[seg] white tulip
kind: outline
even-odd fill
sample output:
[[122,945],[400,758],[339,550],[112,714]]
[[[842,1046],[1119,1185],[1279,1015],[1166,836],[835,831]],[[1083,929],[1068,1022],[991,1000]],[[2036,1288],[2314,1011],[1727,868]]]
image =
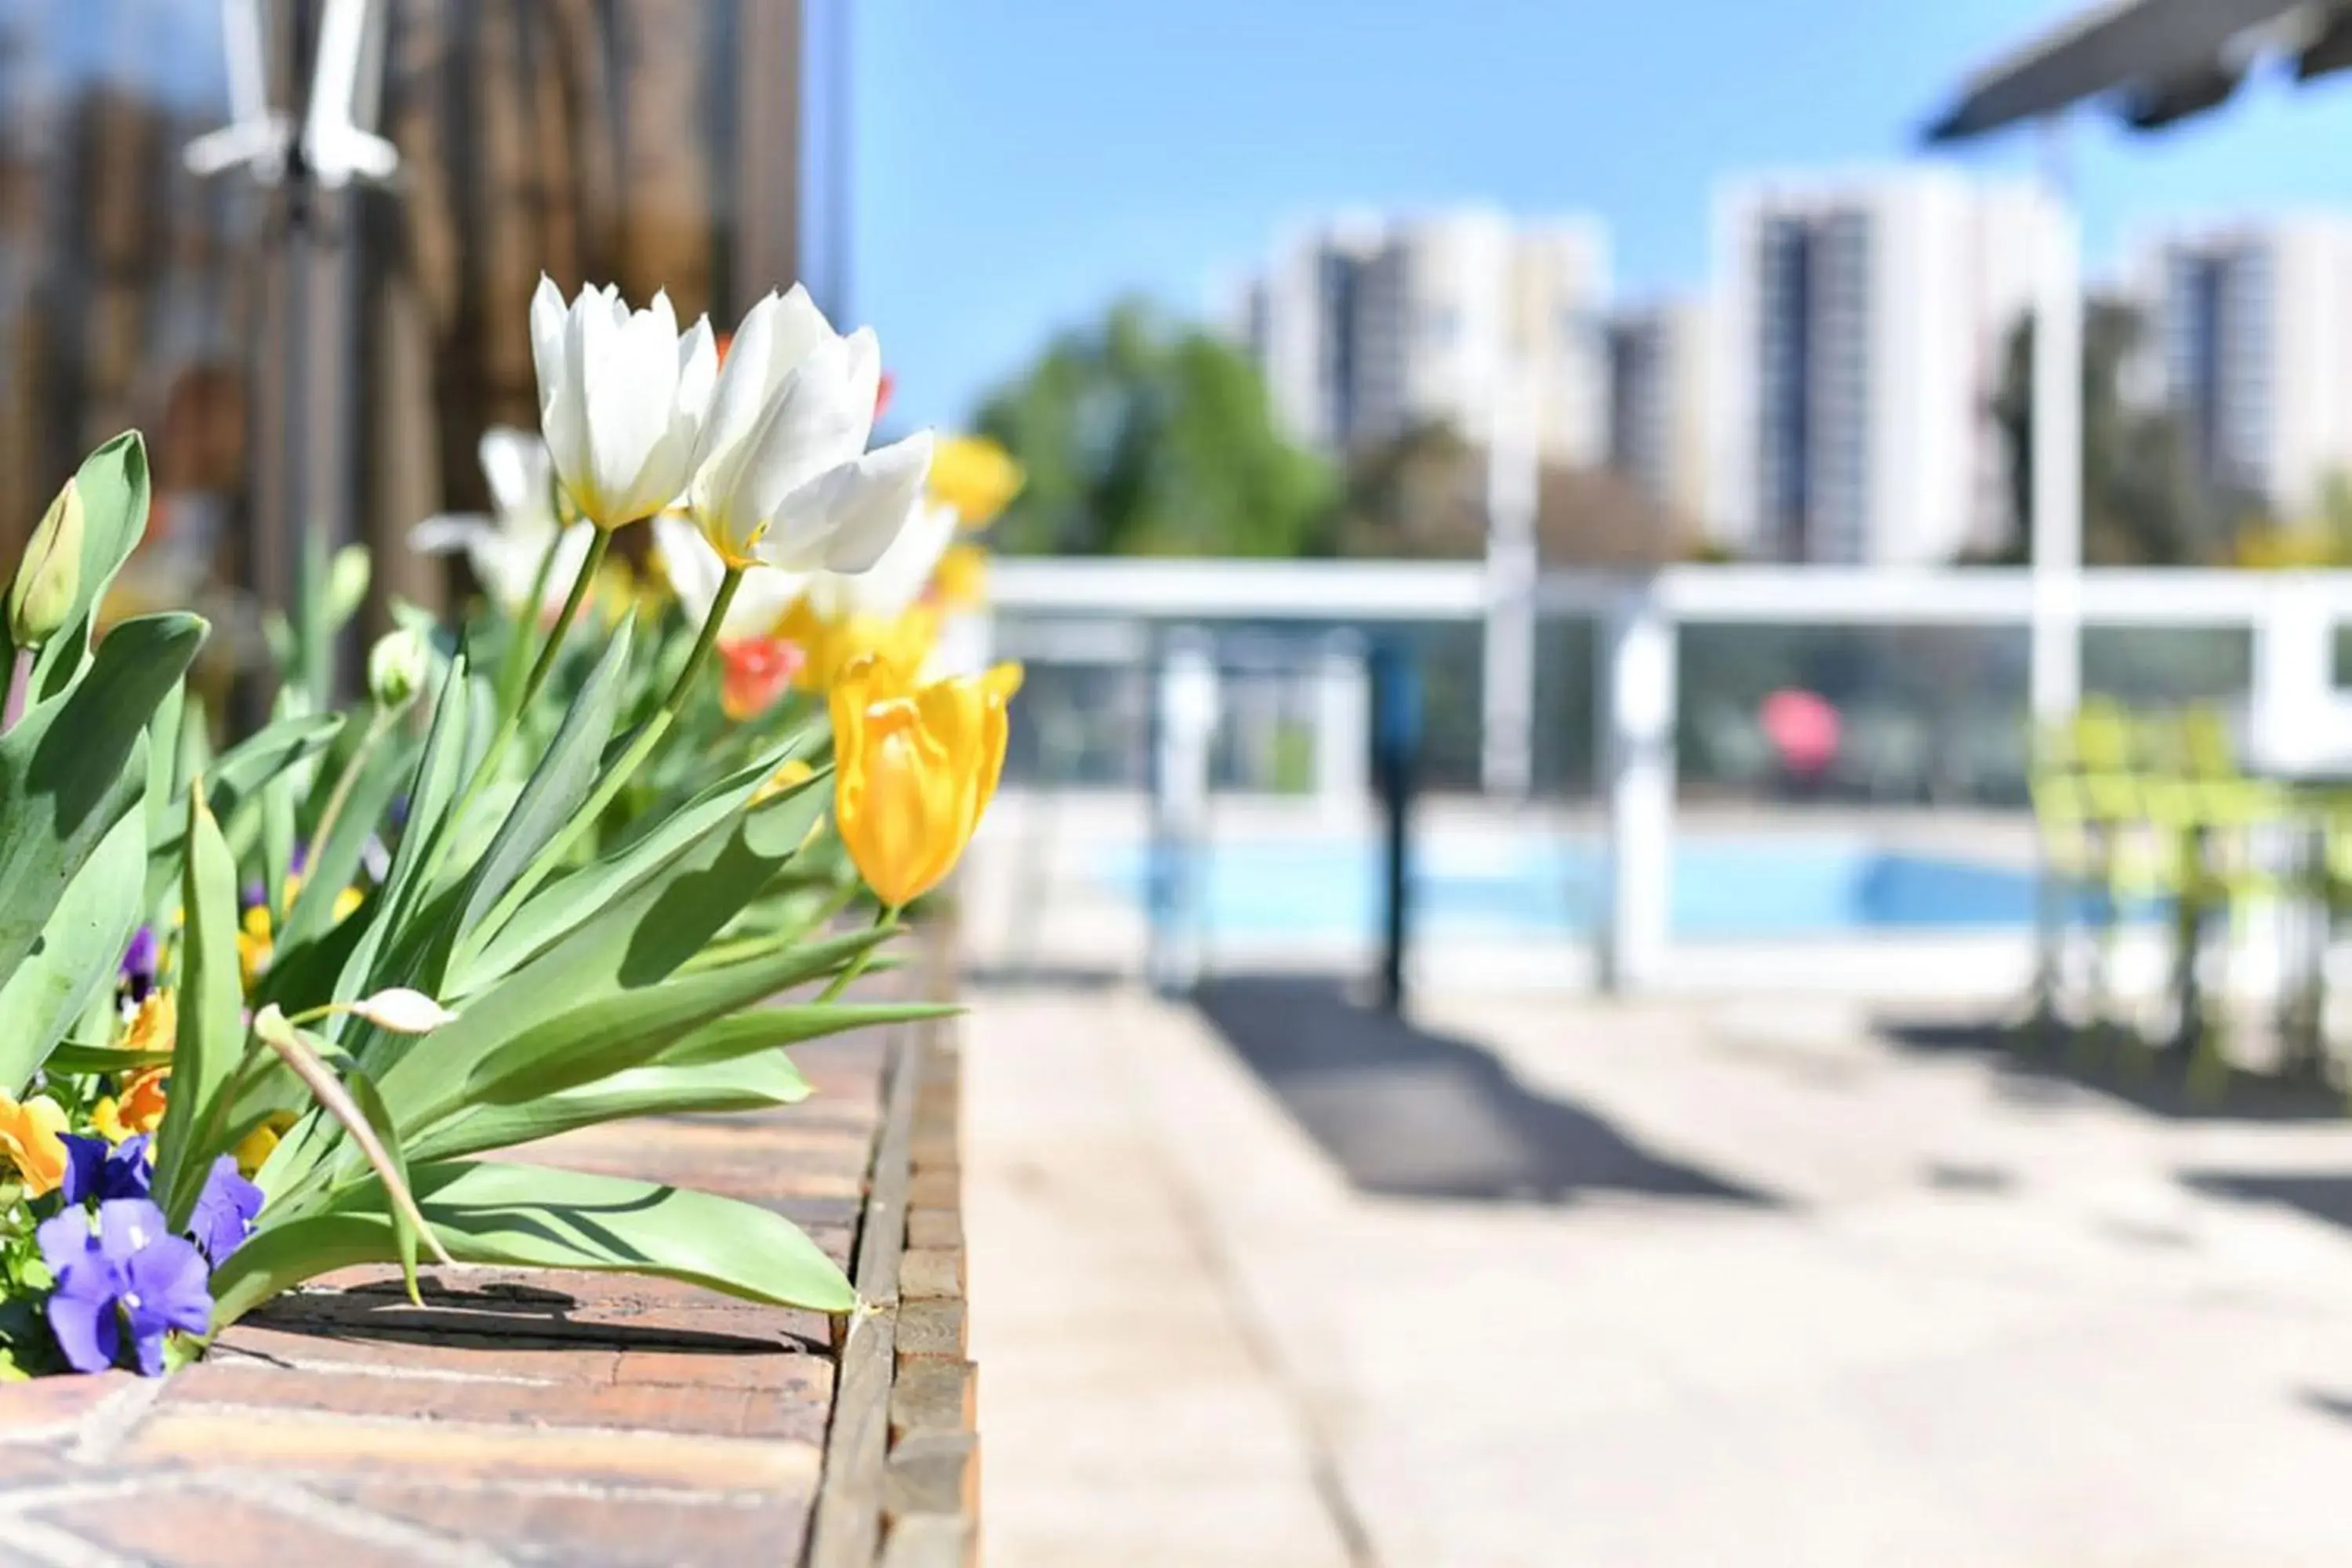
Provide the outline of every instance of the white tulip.
[[707,317],[681,337],[667,292],[657,292],[647,310],[632,311],[614,288],[585,289],[567,306],[552,281],[543,276],[531,303],[530,322],[543,435],[556,472],[579,512],[599,529],[607,531],[653,516],[687,489],[717,376],[717,354]]
[[593,530],[585,523],[564,524],[557,515],[552,469],[545,445],[535,433],[510,427],[493,427],[482,436],[478,453],[494,508],[493,514],[441,514],[417,524],[409,536],[412,547],[429,554],[465,551],[475,576],[489,597],[510,615],[521,613],[551,540],[562,533],[555,558],[541,588],[540,616],[558,610],[588,550]]
[[893,619],[914,605],[927,588],[941,557],[956,538],[959,520],[955,508],[918,498],[896,538],[873,564],[861,573],[818,572],[808,580],[805,592],[811,612],[826,623],[837,624],[857,616]]
[[[867,453],[880,372],[879,350],[870,329],[844,337],[822,336],[778,379],[761,413],[741,435],[709,452],[693,482],[688,504],[706,538],[727,563],[739,569],[761,563],[787,572],[865,570],[894,540],[928,474],[932,440],[928,431]],[[772,346],[759,374],[763,384],[790,345]],[[752,371],[746,369],[743,385],[752,385]],[[739,416],[730,398],[730,423]]]
[[698,472],[754,431],[781,390],[784,378],[819,345],[838,336],[800,284],[783,295],[769,292],[743,314],[721,363],[698,445],[696,466]]
[[[698,627],[706,621],[716,600],[727,567],[696,526],[673,514],[666,513],[654,519],[655,545],[661,565],[690,624]],[[722,643],[772,635],[782,616],[801,595],[806,580],[797,574],[762,570],[745,574],[720,626],[719,638]]]

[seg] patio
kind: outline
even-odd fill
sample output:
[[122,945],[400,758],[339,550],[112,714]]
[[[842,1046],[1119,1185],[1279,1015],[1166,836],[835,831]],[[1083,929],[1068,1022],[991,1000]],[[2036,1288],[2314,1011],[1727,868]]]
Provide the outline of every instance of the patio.
[[973,1355],[989,1368],[989,1552],[1008,1563],[2323,1563],[2352,1556],[2352,1523],[2319,1485],[2352,1447],[2352,1133],[2319,1101],[2232,1103],[2221,1115],[2151,1089],[2131,1099],[1987,1044],[1967,1013],[1780,999],[1641,1003],[1433,998],[1407,1030],[1368,1016],[1316,981],[1231,980],[1183,1009],[1120,988],[986,992],[971,1022],[966,1169],[973,1263]]

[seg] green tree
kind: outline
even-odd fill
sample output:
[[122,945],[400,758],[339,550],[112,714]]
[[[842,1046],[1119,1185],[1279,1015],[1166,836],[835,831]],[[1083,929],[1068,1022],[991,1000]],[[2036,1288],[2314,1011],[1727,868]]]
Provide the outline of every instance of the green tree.
[[1325,552],[1337,484],[1326,464],[1286,440],[1274,424],[1265,388],[1253,365],[1228,343],[1131,300],[1116,306],[1098,326],[1061,335],[1029,370],[986,398],[978,416],[978,429],[1003,444],[1027,471],[1025,488],[991,533],[1009,552],[1088,554],[1293,556]]
[[[2130,367],[2144,350],[2147,324],[2142,312],[2123,300],[2094,299],[2085,302],[2082,331],[2083,548],[2085,563],[2102,565],[2187,565],[2225,556],[2237,529],[2258,507],[2241,492],[2210,489],[2200,480],[2186,432],[2174,411],[2133,399],[2125,393]],[[1991,559],[1997,563],[2022,563],[2028,559],[2027,529],[2032,489],[2032,325],[2030,316],[2021,319],[2008,338],[2001,384],[1990,407],[2007,449],[2015,531]]]

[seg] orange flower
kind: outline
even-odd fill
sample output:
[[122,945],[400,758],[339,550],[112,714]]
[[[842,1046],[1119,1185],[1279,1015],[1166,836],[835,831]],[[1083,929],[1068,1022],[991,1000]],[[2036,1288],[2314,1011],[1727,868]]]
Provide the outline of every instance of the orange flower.
[[778,700],[805,662],[806,651],[796,643],[775,637],[749,637],[719,644],[716,649],[722,666],[721,710],[730,720],[741,721],[761,714]]

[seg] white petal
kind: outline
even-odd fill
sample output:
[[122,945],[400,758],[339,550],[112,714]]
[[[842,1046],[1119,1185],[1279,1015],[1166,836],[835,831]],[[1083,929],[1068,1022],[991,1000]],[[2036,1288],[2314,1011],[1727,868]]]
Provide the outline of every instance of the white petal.
[[535,368],[542,414],[549,405],[552,390],[562,384],[564,377],[564,352],[567,310],[558,287],[543,273],[534,292],[530,310],[530,323]]
[[776,511],[771,531],[761,542],[761,559],[788,571],[824,567],[835,572],[862,572],[871,567],[898,538],[921,492],[930,459],[931,436],[923,432],[834,468],[793,492]]
[[715,600],[724,572],[723,563],[693,523],[664,513],[653,519],[655,548],[674,592],[690,621],[698,626]]
[[772,635],[786,611],[803,594],[806,579],[798,574],[759,566],[746,572],[721,626],[721,637],[730,639]]
[[856,574],[870,571],[887,559],[910,580],[908,604],[925,583],[953,535],[953,513],[921,504],[933,451],[933,434],[925,430],[861,457],[856,499],[848,510],[837,518],[824,563],[829,571]]
[[421,553],[444,554],[467,548],[475,538],[495,532],[491,521],[481,514],[444,513],[428,518],[413,526],[408,537],[409,547]]
[[850,373],[855,352],[850,339],[835,339],[817,345],[785,379],[761,426],[743,445],[751,449],[747,466],[736,486],[736,505],[761,518],[772,518],[785,497],[832,468],[854,459],[863,448],[865,432],[871,420],[870,396],[861,411]]
[[550,507],[546,491],[548,461],[545,445],[537,434],[510,426],[494,426],[485,431],[478,445],[478,460],[496,511],[502,516],[544,514]]
[[698,469],[730,448],[753,429],[765,407],[772,387],[770,373],[780,300],[772,292],[755,304],[742,318],[719,371],[698,444]]
[[[667,501],[675,489],[646,497],[644,479],[649,459],[670,434],[678,375],[678,341],[664,298],[656,310],[625,315],[618,320],[591,312],[583,340],[583,366],[595,521],[608,528],[635,521]],[[584,510],[591,508],[590,497],[575,496]]]

